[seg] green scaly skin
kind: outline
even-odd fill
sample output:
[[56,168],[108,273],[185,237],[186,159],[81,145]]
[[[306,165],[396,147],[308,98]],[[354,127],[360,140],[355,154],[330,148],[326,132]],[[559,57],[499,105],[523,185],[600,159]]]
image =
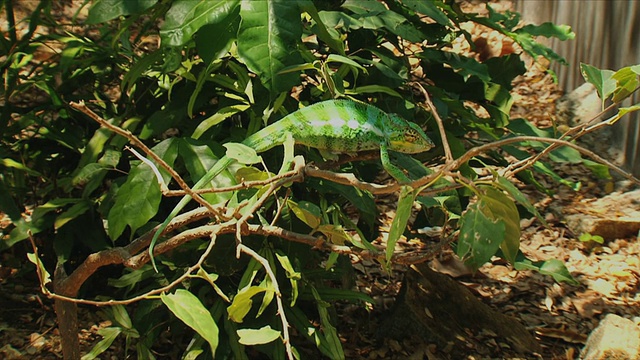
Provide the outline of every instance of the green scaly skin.
[[[430,150],[434,145],[432,141],[417,124],[407,121],[395,114],[388,114],[369,104],[347,100],[328,100],[301,109],[290,114],[250,136],[242,143],[260,153],[284,143],[289,133],[296,143],[333,153],[354,153],[362,151],[379,149],[383,168],[400,183],[406,183],[410,181],[406,175],[389,160],[388,150],[410,154],[418,153]],[[157,270],[153,255],[153,247],[170,222],[191,200],[191,196],[185,195],[155,233],[150,244],[149,251],[153,266]],[[231,164],[234,160],[225,155],[193,186],[192,190],[202,189]]]

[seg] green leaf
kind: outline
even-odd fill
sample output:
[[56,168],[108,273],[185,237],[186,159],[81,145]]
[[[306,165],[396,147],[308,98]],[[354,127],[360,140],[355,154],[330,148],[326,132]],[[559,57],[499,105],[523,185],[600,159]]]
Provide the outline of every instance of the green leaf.
[[187,290],[179,289],[173,294],[161,294],[161,300],[169,309],[173,314],[188,326],[194,330],[208,342],[211,348],[212,353],[215,354],[218,343],[218,338],[219,330],[209,311],[205,308],[197,297]]
[[366,73],[368,71],[364,67],[353,60],[344,56],[335,54],[331,54],[326,58],[325,63],[329,63],[333,62],[340,63],[350,66],[355,69],[360,70]]
[[47,270],[46,269],[40,258],[38,257],[33,253],[27,253],[27,257],[29,261],[36,265],[36,268],[39,274],[39,277],[42,281],[42,285],[45,286],[50,283],[51,283],[51,277]]
[[247,66],[250,70],[258,75],[263,85],[271,92],[272,96],[283,91],[288,91],[299,82],[298,75],[293,73],[281,74],[278,73],[287,66],[302,63],[296,44],[300,41],[302,33],[302,27],[300,19],[300,11],[296,1],[278,0],[243,0],[241,4],[241,15],[242,19],[238,34],[238,56]]
[[197,139],[201,137],[204,133],[212,127],[220,123],[226,119],[234,115],[246,111],[250,106],[247,104],[239,104],[225,107],[220,109],[214,114],[201,122],[194,131],[191,138]]
[[616,122],[621,118],[627,114],[640,110],[640,104],[636,104],[638,105],[634,105],[627,107],[623,107],[618,109],[618,114],[612,119],[614,120],[608,120],[611,124]]
[[525,195],[514,185],[508,180],[502,176],[498,176],[498,183],[501,188],[509,193],[517,202],[523,206],[532,214],[544,225],[546,226],[547,224],[545,220],[538,211],[531,203]]
[[583,162],[583,160],[580,152],[573,148],[562,146],[550,152],[549,158],[555,162],[564,163],[578,164]]
[[346,241],[353,242],[351,236],[345,231],[344,227],[340,225],[330,224],[325,224],[317,227],[316,230],[324,235],[330,243],[341,245],[344,245]]
[[615,72],[612,76],[612,79],[615,79],[617,83],[617,87],[613,95],[612,101],[616,103],[620,102],[632,94],[638,87],[640,83],[638,79],[638,74],[633,71],[630,67],[624,67]]
[[[200,144],[189,139],[181,139],[179,149],[180,156],[183,160],[188,171],[194,183],[205,175],[215,164],[218,161],[209,146]],[[202,188],[217,188],[235,185],[235,178],[230,173],[228,169],[226,169],[217,176],[207,185]],[[201,196],[212,204],[219,204],[228,200],[232,194],[228,193],[208,193]]]
[[239,342],[244,345],[255,345],[266,344],[276,340],[280,337],[280,331],[272,329],[269,325],[267,325],[259,329],[238,329],[237,333],[239,337]]
[[64,212],[57,217],[54,223],[54,229],[57,230],[63,226],[70,221],[76,218],[91,209],[93,204],[87,200],[82,200],[72,206]]
[[108,21],[116,18],[120,16],[124,16],[143,13],[147,9],[156,4],[158,0],[94,0],[87,17],[85,23],[90,24],[96,24]]
[[496,252],[505,238],[505,223],[482,210],[482,205],[479,200],[477,203],[470,205],[466,211],[462,214],[460,222],[460,232],[457,249],[457,256],[465,260],[465,263],[476,270],[489,260]]
[[110,308],[112,316],[117,324],[125,329],[133,329],[133,325],[130,317],[126,309],[123,305],[115,305]]
[[[326,301],[348,301],[352,302],[373,303],[375,302],[371,297],[359,291],[352,290],[348,289],[341,289],[335,288],[323,287],[316,290],[317,294]],[[305,293],[305,298],[308,298],[307,293]]]
[[320,319],[322,334],[322,342],[326,344],[331,353],[330,359],[345,359],[345,355],[336,329],[331,322],[331,321],[328,309],[330,305],[324,302],[314,286],[311,289],[313,296],[317,303],[317,308]]
[[621,117],[629,113],[637,111],[640,111],[640,104],[635,104],[637,105],[631,105],[633,106],[619,108],[619,112],[618,116]]
[[282,267],[286,271],[287,277],[290,281],[292,286],[292,296],[290,304],[292,307],[295,305],[298,295],[298,282],[302,277],[300,272],[295,271],[288,256],[285,255],[278,252],[276,255],[277,259]]
[[148,165],[142,163],[131,170],[126,182],[119,188],[116,197],[116,202],[109,212],[108,219],[109,226],[108,231],[109,235],[112,240],[116,240],[122,233],[128,224],[133,232],[145,224],[156,214],[161,198],[161,193],[155,175]]
[[159,62],[163,61],[163,51],[160,49],[144,54],[141,58],[134,62],[130,69],[123,75],[121,87],[128,92],[132,90],[138,79],[150,70],[153,65]]
[[604,244],[604,239],[602,236],[598,235],[593,235],[588,233],[584,233],[579,236],[579,241],[584,242],[588,242],[593,241],[600,244]]
[[43,175],[40,173],[27,167],[24,165],[12,159],[8,158],[4,158],[0,159],[0,165],[5,167],[7,168],[11,168],[23,171],[28,174],[32,176],[39,177]]
[[[195,42],[198,53],[203,59],[206,64],[210,64],[214,61],[224,56],[230,49],[233,43],[236,38],[240,22],[239,9],[237,5],[224,20],[201,27],[196,35]],[[210,34],[216,34],[216,36],[210,36]]]
[[287,204],[292,211],[296,217],[313,229],[316,229],[320,224],[322,220],[322,212],[320,208],[316,205],[310,202],[305,201],[301,201],[298,203],[288,199]]
[[272,290],[262,287],[254,286],[250,286],[245,288],[238,292],[236,296],[234,297],[231,305],[227,309],[228,315],[230,320],[237,323],[242,323],[245,317],[251,309],[253,302],[251,298],[257,294]]
[[574,279],[562,261],[555,259],[551,259],[544,262],[540,268],[540,273],[544,275],[548,275],[553,277],[555,281],[560,282],[566,282],[572,285],[579,285],[580,283]]
[[546,22],[538,25],[531,25],[533,24],[526,25],[516,31],[520,32],[527,33],[534,36],[543,36],[549,38],[554,37],[562,41],[570,40],[575,38],[575,33],[573,33],[570,26],[566,25],[557,25],[550,22]]
[[322,194],[337,194],[345,198],[359,210],[361,219],[372,228],[375,224],[376,219],[378,212],[373,196],[369,192],[365,192],[354,187],[335,183],[330,181],[313,179],[309,179],[308,182],[309,186]]
[[92,348],[90,352],[82,356],[80,360],[92,360],[96,358],[110,347],[119,334],[122,332],[122,329],[118,327],[106,327],[108,328],[99,329],[98,334],[104,337]]
[[594,175],[600,179],[611,179],[612,177],[610,173],[609,168],[605,165],[586,159],[584,159],[583,162],[584,165],[591,170]]
[[377,15],[388,10],[382,3],[374,0],[346,0],[342,5],[342,7],[351,11],[357,14]]
[[501,191],[492,187],[481,186],[485,193],[481,198],[480,202],[482,211],[494,219],[504,222],[505,226],[505,233],[503,241],[500,245],[500,247],[507,260],[512,263],[514,262],[520,246],[520,235],[521,235],[518,211],[513,201]]
[[[141,162],[131,170],[125,183],[118,189],[115,202],[108,215],[108,232],[111,239],[114,240],[118,238],[125,229],[127,225],[130,226],[132,233],[147,223],[157,212],[161,198],[161,194],[157,178],[149,165]],[[166,162],[171,166],[177,156],[177,142],[172,139],[167,139],[154,147],[152,150]]]
[[106,167],[101,164],[97,163],[90,163],[79,170],[73,178],[71,183],[75,186],[83,186],[88,183],[93,179],[101,177],[101,175],[105,174],[107,170]]
[[389,232],[386,250],[386,260],[389,261],[394,254],[395,246],[397,242],[403,234],[406,229],[407,223],[411,214],[414,201],[417,194],[414,189],[408,186],[402,186],[400,192],[396,214],[392,222]]
[[519,271],[526,270],[538,271],[542,274],[552,276],[556,282],[566,282],[572,285],[579,285],[578,281],[574,279],[568,270],[562,262],[562,261],[555,259],[544,261],[533,262],[521,253],[518,253],[516,261],[513,265],[515,269]]
[[226,156],[237,161],[242,164],[248,165],[252,164],[261,163],[262,159],[257,153],[255,149],[241,143],[226,143],[223,145],[226,149]]
[[315,22],[311,29],[317,36],[339,54],[344,55],[345,53],[345,42],[340,38],[340,34],[335,29],[327,27],[322,20],[313,2],[309,0],[299,0],[298,2],[301,9],[309,14]]
[[436,2],[432,1],[404,1],[403,4],[409,8],[414,10],[427,16],[433,20],[437,23],[444,26],[451,26],[451,21],[446,14],[441,9],[437,7]]
[[396,91],[388,87],[379,85],[366,85],[362,86],[356,87],[352,90],[348,90],[344,92],[349,95],[354,94],[382,93],[390,95],[395,97],[402,98],[402,95]]
[[489,83],[491,80],[487,65],[483,64],[472,58],[460,55],[461,54],[428,48],[424,48],[422,52],[416,55],[420,58],[438,63],[445,64],[451,67],[458,73],[464,77],[465,81],[474,76],[478,77],[482,82]]
[[226,20],[238,5],[239,0],[212,0],[204,1],[178,0],[173,2],[171,8],[166,12],[165,21],[160,30],[161,39],[163,46],[182,46],[191,40],[199,29],[208,24],[216,24]]
[[615,91],[617,85],[615,79],[612,78],[614,72],[610,70],[601,70],[593,66],[581,63],[580,68],[582,74],[586,81],[594,85],[603,104],[606,99]]

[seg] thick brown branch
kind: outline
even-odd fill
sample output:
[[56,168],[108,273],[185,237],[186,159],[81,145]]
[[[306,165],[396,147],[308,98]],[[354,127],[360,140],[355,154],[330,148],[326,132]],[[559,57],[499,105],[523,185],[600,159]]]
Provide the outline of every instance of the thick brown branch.
[[[57,279],[56,291],[63,295],[72,297],[76,296],[81,285],[100,268],[107,265],[126,264],[131,257],[141,251],[147,248],[155,232],[159,229],[158,225],[126,246],[113,248],[101,251],[91,254],[68,276],[61,280]],[[192,211],[180,215],[173,219],[163,233],[170,232],[186,224],[206,218],[211,215],[207,209],[199,208]]]

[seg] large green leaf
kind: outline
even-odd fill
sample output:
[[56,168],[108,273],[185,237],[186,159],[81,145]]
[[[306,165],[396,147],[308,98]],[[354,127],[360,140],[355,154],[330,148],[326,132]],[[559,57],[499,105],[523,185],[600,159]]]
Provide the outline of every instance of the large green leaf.
[[264,287],[251,286],[241,290],[237,294],[233,299],[232,303],[227,309],[229,319],[237,323],[242,323],[245,317],[248,313],[252,307],[253,303],[252,297],[260,293],[268,291],[273,291],[272,289],[268,289]]
[[386,260],[389,261],[394,253],[395,245],[405,231],[408,220],[411,214],[413,203],[417,194],[415,190],[408,186],[404,186],[401,188],[396,214],[392,222],[388,237],[386,251]]
[[[180,156],[184,162],[187,169],[194,183],[206,174],[208,170],[212,168],[217,161],[216,157],[209,146],[195,142],[189,139],[181,139],[179,150]],[[230,174],[228,170],[225,170],[214,178],[208,185],[202,188],[214,188],[227,187],[235,184],[235,178]],[[203,198],[212,204],[218,204],[226,201],[231,197],[231,193],[210,193],[206,194],[201,194]]]
[[121,16],[125,16],[135,14],[141,14],[147,9],[156,4],[158,0],[94,0],[85,23],[90,24],[98,24]]
[[487,186],[481,186],[485,193],[481,198],[479,202],[482,210],[485,214],[495,220],[503,222],[505,226],[504,239],[499,245],[507,260],[512,263],[514,262],[520,246],[520,220],[518,211],[513,201],[501,191],[495,188]]
[[[130,171],[126,182],[118,189],[115,202],[108,215],[108,222],[109,226],[108,231],[110,238],[116,240],[129,225],[133,233],[148,222],[157,212],[162,197],[157,178],[150,166],[144,163],[140,163]],[[177,157],[177,142],[172,139],[167,139],[154,147],[152,150],[166,162],[171,166]]]
[[475,269],[479,268],[495,254],[503,241],[505,236],[505,223],[485,213],[482,209],[481,199],[476,203],[470,205],[466,211],[462,214],[461,219],[460,232],[457,249],[457,255],[465,260],[465,263]]
[[[207,65],[214,60],[218,59],[225,55],[229,50],[233,42],[236,38],[240,20],[239,13],[239,7],[235,6],[224,20],[203,26],[198,33],[195,40],[198,53],[203,59]],[[216,36],[210,36],[210,34],[216,34]]]
[[534,36],[543,36],[549,38],[554,37],[562,41],[570,40],[575,38],[575,33],[573,33],[570,26],[566,25],[558,25],[548,22],[546,22],[539,25],[531,25],[533,24],[526,25],[516,31],[520,32],[527,33]]
[[215,354],[218,343],[218,338],[219,330],[209,311],[205,308],[198,298],[190,292],[184,289],[179,289],[173,294],[161,294],[161,298],[164,303],[174,315],[194,330],[208,342],[211,348],[212,353]]
[[280,331],[273,329],[268,325],[267,325],[259,329],[238,329],[237,333],[239,337],[239,342],[244,345],[256,345],[269,343],[279,338],[280,336]]
[[165,21],[160,31],[160,34],[163,46],[182,46],[191,40],[196,32],[202,27],[209,24],[216,24],[226,19],[231,14],[238,4],[239,0],[210,0],[204,1],[182,0],[178,0],[173,2],[171,9],[166,14]]
[[306,201],[301,201],[297,203],[292,200],[287,200],[287,204],[289,208],[294,214],[295,216],[306,224],[313,229],[315,229],[321,224],[322,220],[322,212],[320,208],[316,205],[310,202]]
[[156,214],[162,195],[155,175],[148,165],[142,163],[132,169],[126,182],[120,187],[116,196],[116,202],[109,212],[108,219],[109,226],[108,230],[110,238],[114,240],[118,238],[129,224],[133,232],[145,224]]
[[302,30],[300,15],[300,10],[296,1],[280,0],[243,0],[241,6],[241,22],[238,34],[238,55],[251,71],[258,75],[263,85],[273,94],[291,89],[298,81],[298,75],[293,73],[277,74],[287,66],[301,63],[300,55],[297,51],[297,42],[301,40]]
[[594,85],[602,101],[604,107],[604,101],[615,91],[616,87],[616,80],[612,78],[614,72],[610,70],[601,70],[593,66],[587,64],[581,63],[580,68],[582,75],[586,81]]

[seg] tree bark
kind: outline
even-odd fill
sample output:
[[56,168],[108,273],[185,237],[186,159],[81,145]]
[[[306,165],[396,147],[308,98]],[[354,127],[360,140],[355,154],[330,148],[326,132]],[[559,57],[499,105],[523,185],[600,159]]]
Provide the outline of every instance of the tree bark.
[[434,272],[427,263],[412,266],[405,275],[400,293],[389,315],[383,323],[380,333],[398,339],[408,338],[417,336],[420,340],[435,344],[441,350],[459,355],[474,353],[485,355],[499,353],[501,349],[491,349],[485,340],[489,338],[496,339],[498,343],[505,343],[522,355],[540,351],[539,345],[531,334],[515,319],[495,311],[480,301],[466,288],[448,276]]
[[[55,299],[54,304],[61,340],[63,356],[64,360],[80,360],[80,347],[78,335],[78,326],[77,303]],[[62,264],[58,264],[54,273],[54,291],[58,294],[68,296],[75,296],[78,294],[68,294],[68,290],[62,285],[67,276]]]

